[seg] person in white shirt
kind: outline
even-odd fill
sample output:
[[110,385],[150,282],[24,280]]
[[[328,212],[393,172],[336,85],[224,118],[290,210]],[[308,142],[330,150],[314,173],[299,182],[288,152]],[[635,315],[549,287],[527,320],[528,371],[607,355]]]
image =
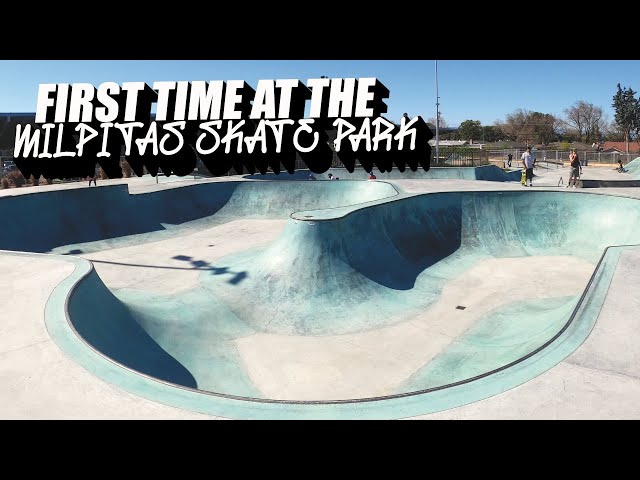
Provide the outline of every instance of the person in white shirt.
[[[521,156],[523,166],[526,172],[526,178],[529,182],[529,186],[532,186],[533,172],[533,168],[535,164],[536,156],[531,152],[531,147],[527,147],[526,151]],[[525,180],[525,186],[527,186]]]

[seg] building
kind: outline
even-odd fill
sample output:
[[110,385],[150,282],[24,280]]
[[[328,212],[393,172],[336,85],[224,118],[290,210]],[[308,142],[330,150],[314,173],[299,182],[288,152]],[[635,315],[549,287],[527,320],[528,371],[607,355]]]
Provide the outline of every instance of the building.
[[[469,148],[484,149],[485,144],[475,142],[474,140],[467,141],[463,140],[440,140],[438,143],[439,147],[458,147]],[[433,139],[428,142],[434,149],[436,143],[435,139]]]
[[[603,148],[602,153],[611,153],[615,152],[620,153],[626,153],[626,146],[624,141],[613,142],[611,141],[605,141],[602,146]],[[629,141],[628,145],[629,149],[629,153],[635,154],[640,153],[640,145],[635,141]]]
[[17,124],[35,124],[35,113],[0,113],[0,152],[2,152],[2,156],[9,155],[8,151],[12,151],[15,143],[15,132]]

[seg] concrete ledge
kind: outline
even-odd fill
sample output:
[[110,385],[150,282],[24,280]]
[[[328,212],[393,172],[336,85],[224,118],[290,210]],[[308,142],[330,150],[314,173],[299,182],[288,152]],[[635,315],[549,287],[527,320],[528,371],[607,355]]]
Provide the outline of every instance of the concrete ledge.
[[640,180],[581,180],[582,186],[584,188],[604,188],[608,187],[619,188],[636,187],[640,187]]

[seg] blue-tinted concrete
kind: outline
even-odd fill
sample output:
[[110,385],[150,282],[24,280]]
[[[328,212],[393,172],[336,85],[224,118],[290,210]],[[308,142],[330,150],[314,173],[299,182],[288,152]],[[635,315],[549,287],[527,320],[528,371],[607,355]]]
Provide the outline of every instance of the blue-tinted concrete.
[[[506,171],[493,165],[474,167],[433,167],[426,171],[420,168],[414,172],[408,169],[401,173],[396,167],[390,172],[380,172],[374,167],[374,172],[378,180],[421,179],[452,179],[498,181],[502,182],[515,181],[520,181],[521,175],[521,170]],[[333,168],[322,174],[314,174],[318,180],[328,180],[328,174],[331,173],[341,179],[358,180],[368,180],[368,174],[361,167],[357,167],[352,174],[343,168]],[[298,170],[291,174],[283,172],[277,175],[272,173],[248,175],[244,178],[263,180],[308,180],[310,172],[306,170]]]
[[[439,227],[428,226],[430,216],[427,212],[413,228],[426,230],[424,244],[436,237],[444,222],[458,225],[460,244],[457,250],[468,250],[448,264],[451,254],[425,270],[440,269],[439,276],[460,262],[459,268],[466,268],[483,256],[546,254],[567,252],[593,260],[607,243],[638,243],[638,223],[639,207],[636,200],[577,194],[519,192],[490,193],[424,195],[354,211],[351,215],[310,225],[292,220],[288,224],[309,228],[320,225],[331,226],[347,235],[356,233],[358,223],[352,219],[377,213],[385,220],[378,227],[398,226],[399,216],[385,215],[384,209],[409,209],[450,206],[459,211],[459,217],[441,222]],[[615,259],[603,263],[586,297],[568,319],[574,320],[558,340],[534,357],[482,380],[441,391],[363,403],[313,405],[266,403],[257,404],[232,398],[234,394],[212,396],[164,385],[142,377],[138,378],[130,371],[118,373],[117,366],[103,357],[91,359],[91,354],[60,326],[61,298],[73,282],[80,282],[68,299],[68,316],[75,325],[79,324],[78,316],[89,318],[97,302],[111,310],[113,299],[99,286],[91,272],[82,272],[59,287],[48,308],[47,319],[53,338],[78,361],[103,378],[143,396],[185,408],[237,418],[389,418],[419,414],[459,405],[497,393],[529,379],[560,361],[582,342],[592,327],[615,264]],[[514,305],[501,312],[493,312],[468,333],[475,349],[496,325],[504,324],[505,316],[531,314],[531,304]],[[546,325],[533,335],[535,345],[541,344],[559,328],[576,302],[575,298],[557,298],[546,309],[547,315],[557,309]],[[167,331],[140,302],[141,310],[136,321],[166,349],[174,340],[167,341],[175,332]],[[420,248],[398,242],[399,236],[389,235],[390,229],[378,233],[374,227],[372,243],[384,238],[386,246],[396,246],[398,256],[420,259]],[[438,364],[443,365],[461,355],[455,345],[425,370],[444,371]],[[314,241],[313,249],[322,251],[332,233],[330,229],[307,238]],[[335,257],[348,260],[350,247],[344,243],[329,252]],[[228,328],[226,320],[216,328],[233,336],[246,327],[242,326]],[[406,389],[428,388],[433,384],[418,382],[418,375]],[[83,292],[83,284],[103,293],[97,299]],[[91,335],[105,337],[92,340],[98,345],[112,334],[107,331]],[[198,301],[190,292],[184,302],[185,309]],[[351,239],[354,246],[369,233],[364,231]],[[506,345],[514,332],[507,330],[504,334]],[[380,276],[392,282],[398,273]],[[189,345],[181,345],[182,352],[187,359]],[[189,361],[171,365],[177,371]],[[129,312],[135,311],[134,301],[130,303]],[[470,373],[458,372],[460,379]],[[596,230],[600,235],[585,235]],[[256,259],[265,254],[256,252]],[[300,270],[290,270],[294,276]],[[435,251],[446,252],[448,247]]]
[[[291,200],[299,189],[314,188],[320,198],[347,201],[345,188],[351,189],[351,201],[375,199],[359,206],[295,213],[276,242],[265,248],[247,251],[221,259],[200,275],[203,288],[168,297],[123,290],[114,297],[93,272],[80,283],[69,300],[69,318],[76,331],[100,353],[129,368],[170,383],[226,395],[255,398],[264,397],[251,382],[233,345],[235,339],[258,332],[286,335],[331,335],[360,332],[383,327],[393,318],[419,312],[436,303],[445,284],[483,259],[535,255],[574,255],[595,263],[605,246],[618,243],[640,243],[640,203],[634,199],[554,192],[492,192],[440,193],[374,199],[370,185],[392,190],[383,182],[344,182],[247,183],[246,196],[228,200],[220,210],[263,212],[267,216],[293,208],[256,200],[267,193],[258,189],[278,187],[280,198]],[[576,304],[577,297],[551,299],[543,309],[518,301],[481,319],[468,334],[437,357],[397,391],[400,395],[462,380],[502,366],[538,348],[560,329]],[[505,341],[488,350],[483,339],[511,314],[521,319],[517,331],[502,329]],[[219,270],[244,273],[241,280],[233,283],[226,275],[216,275]],[[322,205],[307,190],[306,205]],[[230,198],[245,188],[236,184]],[[182,210],[189,211],[189,204],[182,198]],[[586,233],[598,230],[598,237]]]
[[[267,248],[229,256],[216,263],[221,267],[245,273],[246,279],[236,285],[212,272],[202,272],[201,283],[218,299],[222,299],[233,313],[259,332],[284,335],[330,335],[361,332],[390,325],[390,319],[423,311],[438,302],[444,285],[479,262],[490,258],[564,255],[577,256],[595,264],[606,246],[614,244],[640,244],[640,202],[632,199],[554,192],[474,192],[470,193],[441,193],[417,196],[357,209],[345,217],[308,222],[291,219],[279,239]],[[507,364],[539,347],[560,330],[576,305],[578,296],[539,300],[515,300],[502,311],[494,311],[397,391],[403,393],[460,381]],[[303,212],[317,219],[333,212]],[[496,337],[492,343],[482,342],[488,330]],[[514,328],[496,329],[500,323]]]
[[[500,367],[545,344],[578,310],[589,313],[571,328],[581,334],[566,340],[554,353],[540,353],[545,361],[519,364],[514,378],[501,373],[483,383],[456,388],[449,398],[434,393],[409,400],[391,399],[349,406],[260,404],[256,407],[243,400],[220,400],[225,397],[263,398],[251,382],[231,342],[257,332],[292,335],[330,335],[368,331],[388,325],[391,318],[424,310],[437,301],[445,284],[484,259],[536,255],[573,255],[594,263],[608,244],[640,244],[640,203],[633,199],[564,192],[490,192],[444,193],[411,196],[398,193],[391,183],[366,181],[220,182],[131,196],[124,186],[59,191],[0,198],[0,212],[8,216],[10,226],[0,233],[0,247],[47,251],[78,246],[105,248],[135,236],[137,241],[149,241],[161,234],[173,235],[187,228],[200,228],[236,218],[290,218],[280,238],[268,247],[244,252],[218,260],[215,268],[243,274],[238,282],[206,270],[201,276],[202,288],[167,297],[131,291],[109,292],[94,272],[80,261],[78,276],[60,286],[47,312],[53,338],[78,362],[105,379],[144,396],[186,408],[235,417],[377,417],[424,413],[475,400],[528,380],[572,352],[586,336],[597,314],[599,289],[581,304],[576,297],[559,297],[541,305],[519,301],[487,315],[455,343],[395,392],[402,395],[461,380]],[[489,353],[483,340],[500,328],[497,349]],[[505,327],[508,317],[515,315],[524,322],[514,331]],[[180,391],[133,372],[183,387]],[[119,364],[128,370],[121,380],[118,375]],[[64,333],[65,323],[80,335]],[[191,390],[196,388],[215,394],[206,396]]]
[[639,157],[630,162],[626,165],[624,165],[624,167],[628,172],[628,173],[636,179],[640,179],[640,157]]
[[196,381],[190,372],[158,345],[142,327],[133,318],[127,307],[119,301],[114,296],[104,285],[94,270],[78,285],[68,306],[69,318],[74,329],[83,339],[104,355],[127,367],[158,379],[192,388],[198,388]]
[[502,308],[491,311],[489,315],[479,321],[450,345],[432,361],[417,372],[404,384],[398,388],[398,392],[417,391],[441,386],[472,378],[498,368],[526,355],[542,345],[556,334],[567,323],[578,301],[578,296],[538,299],[528,299],[510,304]]
[[182,231],[203,228],[242,217],[267,218],[287,218],[292,212],[314,208],[333,208],[397,195],[397,191],[389,184],[382,182],[351,182],[324,184],[312,182],[290,182],[285,190],[277,183],[235,182],[208,183],[133,195],[129,194],[127,185],[103,186],[96,188],[61,190],[0,197],[0,215],[4,221],[0,237],[0,249],[39,252],[48,252],[76,254],[166,238]]

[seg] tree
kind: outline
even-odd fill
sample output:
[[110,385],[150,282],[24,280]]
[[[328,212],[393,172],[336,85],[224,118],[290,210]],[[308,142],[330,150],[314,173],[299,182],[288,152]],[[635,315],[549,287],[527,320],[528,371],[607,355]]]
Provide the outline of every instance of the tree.
[[552,142],[557,141],[560,123],[554,115],[541,113],[542,112],[532,112],[528,118],[529,124],[533,126],[534,138],[536,143],[540,143],[544,145],[547,145]]
[[[440,113],[439,118],[439,127],[437,128],[445,128],[448,126],[447,123],[442,115],[442,113]],[[427,124],[428,124],[430,128],[435,130],[436,120],[435,122],[435,117],[434,117],[427,119]]]
[[529,119],[531,112],[525,109],[518,109],[511,114],[508,114],[506,118],[505,127],[503,130],[507,135],[511,139],[529,144],[534,141],[534,129],[532,125],[530,125]]
[[620,83],[617,83],[617,93],[613,97],[613,106],[615,110],[615,122],[624,135],[626,153],[630,153],[628,145],[632,132],[640,133],[640,124],[639,120],[640,112],[639,100],[635,98],[635,92],[630,88],[621,88]]
[[604,137],[609,141],[625,141],[625,134],[621,127],[614,121],[606,123],[603,133]]
[[588,142],[596,141],[601,133],[602,128],[603,112],[602,108],[579,99],[574,105],[563,110],[566,116],[565,122],[570,128],[574,128],[578,135],[579,140]]
[[558,139],[560,132],[561,122],[554,115],[538,112],[534,112],[524,109],[518,109],[507,116],[505,122],[497,121],[495,126],[502,134],[507,139],[531,144],[540,143],[546,145]]
[[482,138],[482,126],[480,121],[476,120],[465,120],[459,125],[458,130],[458,135],[461,140],[480,139]]
[[506,139],[520,142],[524,142],[528,144],[533,142],[535,136],[534,127],[530,122],[531,112],[525,109],[517,109],[512,113],[507,115],[505,123],[498,120],[496,121],[496,125],[501,131]]
[[490,126],[483,126],[483,140],[486,142],[496,142],[502,139],[502,132],[498,127],[489,125]]
[[573,143],[579,140],[578,132],[572,129],[571,129],[569,130],[563,130],[560,136],[560,140],[563,142]]

